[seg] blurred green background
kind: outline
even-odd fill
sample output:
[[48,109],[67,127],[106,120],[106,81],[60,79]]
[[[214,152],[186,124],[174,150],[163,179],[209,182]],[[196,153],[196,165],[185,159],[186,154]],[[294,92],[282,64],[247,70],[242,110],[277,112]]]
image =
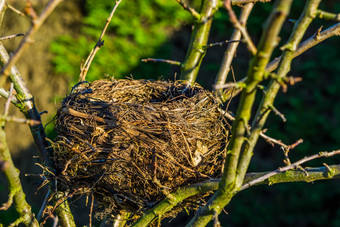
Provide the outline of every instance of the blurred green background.
[[[142,63],[141,59],[151,57],[183,61],[190,38],[191,28],[193,21],[188,12],[184,11],[174,0],[133,0],[127,1],[123,0],[114,16],[104,40],[104,45],[97,54],[87,76],[88,81],[109,77],[122,78],[127,77],[151,79],[173,79],[179,77],[179,68],[162,63]],[[286,93],[280,92],[274,105],[287,117],[287,123],[283,123],[279,117],[271,115],[266,125],[269,135],[290,145],[301,138],[305,141],[289,154],[292,161],[321,151],[339,149],[340,133],[340,37],[333,37],[294,60],[290,75],[303,77],[303,81],[289,88]],[[228,214],[223,214],[220,220],[223,226],[340,226],[340,185],[338,180],[310,183],[294,183],[270,186],[256,186],[238,194],[225,209]],[[75,1],[74,8],[81,15],[70,31],[54,38],[48,47],[51,54],[52,74],[65,80],[69,89],[77,82],[80,64],[87,56],[95,44],[113,5],[113,1],[99,0]],[[249,171],[269,171],[283,165],[283,154],[279,147],[272,147],[261,140],[255,149],[255,154]],[[199,73],[198,82],[208,89],[212,87],[226,47],[215,47],[208,50]],[[272,3],[258,3],[251,14],[248,23],[248,30],[254,42],[258,43],[263,23],[271,10]],[[209,40],[210,43],[228,40],[233,30],[225,10],[221,9],[215,16]],[[244,44],[240,44],[233,66],[236,79],[245,77],[250,57]],[[183,226],[190,218],[185,213],[176,219],[163,221],[164,226]],[[317,20],[309,27],[305,38],[311,37],[322,24],[326,28],[335,23]],[[324,1],[320,8],[333,12],[340,13],[340,3],[336,1]],[[289,19],[297,19],[303,8],[304,2],[295,0]],[[280,46],[285,43],[294,25],[287,21],[282,29]],[[340,159],[336,157],[310,162],[306,166],[321,166],[324,161],[330,164],[339,163]],[[0,220],[7,223],[12,219],[0,212]],[[231,112],[236,110],[238,100],[236,97],[230,107]],[[191,3],[196,9],[201,1],[195,0]],[[273,57],[280,55],[280,50],[276,50]],[[53,137],[52,126],[47,131]],[[87,224],[87,219],[81,219],[80,223]],[[57,100],[61,101],[62,95],[57,95]],[[0,192],[6,190],[0,186]],[[258,101],[262,97],[259,92]],[[237,14],[239,9],[235,7]]]

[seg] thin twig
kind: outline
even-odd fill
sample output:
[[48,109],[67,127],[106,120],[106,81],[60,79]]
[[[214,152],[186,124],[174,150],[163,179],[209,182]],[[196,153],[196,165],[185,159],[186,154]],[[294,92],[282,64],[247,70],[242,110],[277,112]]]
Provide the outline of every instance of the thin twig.
[[276,144],[282,147],[283,149],[288,150],[295,148],[297,145],[302,143],[304,141],[301,139],[297,140],[296,142],[290,145],[287,145],[285,144],[280,140],[275,139],[265,134],[266,129],[261,131],[260,136],[267,142],[273,146]]
[[338,14],[328,12],[318,9],[316,13],[318,18],[322,19],[335,21],[340,22],[340,13],[336,13]]
[[43,203],[38,213],[37,218],[38,222],[41,220],[42,216],[48,201],[50,197],[50,191],[51,193],[50,189],[49,189],[45,196]]
[[0,37],[0,41],[6,40],[21,36],[25,36],[25,34],[23,33],[18,33],[20,34],[11,35],[3,37]]
[[8,114],[10,104],[13,97],[13,92],[14,90],[13,83],[11,83],[10,88],[8,95],[7,101],[6,101],[5,105],[4,116],[7,116]]
[[79,82],[85,81],[86,76],[92,62],[95,56],[99,49],[103,46],[104,42],[103,40],[102,40],[110,23],[115,12],[118,6],[122,0],[117,0],[108,18],[107,19],[101,34],[96,44],[90,53],[84,64],[81,67],[81,71],[79,77]]
[[237,88],[244,88],[246,86],[245,81],[246,80],[242,80],[237,82],[232,82],[221,85],[215,84],[217,85],[213,85],[213,87],[215,90],[222,89],[235,88],[239,89]]
[[[9,91],[8,93],[5,89],[1,88],[0,89],[0,96],[6,99],[10,98],[9,97]],[[20,104],[20,103],[16,97],[12,96],[11,99],[11,103],[17,106]]]
[[266,3],[264,2],[269,2],[272,0],[231,0],[231,1],[233,5],[237,5],[251,3],[255,3],[259,2]]
[[284,114],[281,113],[274,105],[270,105],[269,108],[273,111],[275,115],[279,116],[282,120],[284,122],[286,122],[287,121],[284,115]]
[[[239,43],[237,41],[236,43],[232,43],[228,44],[228,46],[224,54],[224,55],[218,74],[217,73],[215,84],[217,85],[221,85],[225,84],[228,75],[231,67],[231,64],[235,55],[237,48]],[[240,23],[245,24],[254,5],[253,3],[249,3],[242,8],[239,19]],[[241,36],[241,32],[237,29],[234,29],[234,31],[230,39],[231,40],[240,40]],[[222,92],[223,91],[219,90],[220,96],[224,102],[223,97]]]
[[1,115],[0,116],[0,121],[11,122],[21,123],[26,124],[30,126],[38,125],[42,123],[39,121],[27,119],[19,118],[11,116]]
[[15,8],[6,1],[6,4],[9,9],[21,16],[25,16],[25,14]]
[[92,227],[92,218],[93,214],[94,200],[94,196],[92,192],[91,197],[91,204],[89,216],[89,226]]
[[[297,49],[293,56],[293,58],[294,58],[300,55],[309,49],[329,38],[335,36],[340,36],[340,23],[338,23],[321,32],[320,29],[312,36],[300,44]],[[267,72],[271,72],[275,70],[278,66],[282,56],[280,56],[271,61],[267,66],[266,69]],[[298,77],[297,76],[296,80],[290,81],[287,83],[292,85],[296,82],[298,82],[302,80],[302,78]],[[216,84],[221,84],[221,85],[225,84],[218,81],[217,80]],[[243,81],[247,80],[246,79],[245,77],[238,82]]]
[[150,58],[146,58],[148,59],[143,59],[140,61],[145,62],[158,62],[167,63],[173,65],[181,66],[182,64],[181,62],[172,60],[160,59]]
[[245,184],[241,187],[241,190],[247,189],[253,185],[257,184],[277,174],[288,170],[293,169],[297,167],[306,162],[323,157],[331,157],[340,154],[340,150],[334,150],[336,151],[328,152],[321,152],[317,154],[307,157],[304,158],[290,165],[283,167],[264,175],[264,176],[258,178]]
[[[333,36],[340,36],[340,23],[338,23],[321,32],[317,32],[312,36],[300,44],[294,54],[293,57],[294,58],[300,55],[309,49],[323,41]],[[278,66],[282,56],[276,58],[267,65],[266,70],[266,71],[271,72],[275,70]]]
[[200,19],[201,15],[194,9],[189,6],[184,2],[181,0],[176,0],[183,8],[184,9],[189,12],[192,16],[198,20]]
[[231,6],[231,4],[230,0],[225,0],[224,5],[228,12],[229,16],[229,18],[234,27],[238,29],[242,34],[244,40],[247,45],[249,51],[254,55],[257,53],[257,50],[248,33],[246,28],[244,24],[240,24],[242,23],[237,19],[236,15]]
[[29,44],[33,42],[32,38],[33,36],[39,29],[46,19],[55,8],[62,0],[50,0],[50,1],[37,19],[32,21],[32,25],[26,34],[25,38],[22,40],[18,47],[13,54],[6,65],[5,65],[0,74],[6,77],[10,74],[11,69],[19,59],[24,51],[28,46]]
[[225,40],[225,41],[214,43],[209,44],[205,47],[208,48],[214,47],[216,46],[220,46],[220,47],[224,45],[237,42],[241,42],[243,40],[232,40],[228,41],[230,40]]

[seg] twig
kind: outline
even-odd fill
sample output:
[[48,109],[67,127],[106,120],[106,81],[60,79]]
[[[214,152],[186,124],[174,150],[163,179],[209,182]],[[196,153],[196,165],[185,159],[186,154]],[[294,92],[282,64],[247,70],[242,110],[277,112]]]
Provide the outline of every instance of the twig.
[[[293,149],[298,145],[302,143],[303,141],[304,140],[300,139],[294,143],[290,145],[287,145],[285,144],[280,140],[275,139],[265,134],[266,130],[262,130],[260,133],[260,136],[270,144],[271,144],[273,147],[275,143],[276,144],[280,146],[285,150],[289,150]],[[231,115],[231,114],[226,111],[222,109],[218,109],[228,120],[233,121],[235,120],[235,117]],[[250,126],[249,127],[248,125],[249,129],[251,129]]]
[[[5,89],[1,88],[0,89],[0,96],[6,99],[8,99],[9,95],[9,91],[8,93]],[[11,103],[18,107],[20,106],[20,103],[16,97],[12,96],[11,99]]]
[[[335,36],[340,36],[340,23],[336,24],[321,32],[320,33],[320,29],[312,36],[300,44],[294,54],[293,57],[294,58],[300,55],[309,49],[329,38]],[[271,72],[275,70],[278,66],[282,58],[282,56],[280,56],[271,61],[267,66],[266,69],[267,72]],[[298,77],[296,82],[302,81],[301,80],[301,78]],[[245,78],[239,81],[244,81],[247,79]],[[290,83],[290,81],[287,82]],[[218,83],[217,81],[216,84]]]
[[[334,25],[323,31],[319,33],[318,32],[314,34],[314,35],[303,42],[299,45],[293,56],[293,58],[294,58],[300,55],[309,49],[323,41],[333,36],[340,36],[340,23],[338,23]],[[275,70],[278,66],[282,56],[276,58],[267,65],[266,70],[266,71],[271,72]]]
[[11,83],[9,93],[8,91],[8,96],[7,100],[5,104],[4,116],[6,117],[8,114],[10,104],[13,97],[12,94],[13,96],[13,89],[14,91],[13,83]]
[[219,216],[218,212],[214,212],[214,222],[213,227],[221,227],[221,224],[218,219],[218,214]]
[[6,1],[4,2],[6,2],[6,6],[11,10],[21,16],[25,16],[25,14],[15,8]]
[[340,22],[340,13],[336,13],[338,14],[328,12],[318,9],[316,13],[317,17],[319,17],[321,19],[330,20]]
[[92,220],[93,212],[94,200],[94,196],[92,192],[91,197],[91,206],[90,204],[91,208],[90,206],[89,221],[89,227],[92,227]]
[[107,19],[101,34],[96,44],[90,53],[84,64],[81,67],[81,71],[79,77],[79,82],[85,81],[86,76],[92,62],[95,56],[99,49],[103,46],[104,42],[103,40],[102,40],[110,23],[115,12],[118,6],[122,0],[116,0],[115,5],[114,5],[110,14],[108,18]]
[[50,191],[51,193],[50,189],[49,189],[45,196],[43,203],[44,204],[42,204],[37,216],[37,220],[40,221],[42,217],[44,211],[48,201],[50,197]]
[[239,30],[242,34],[244,40],[247,45],[249,51],[254,55],[257,53],[257,50],[248,33],[244,24],[241,24],[237,18],[236,15],[231,6],[231,4],[230,0],[225,0],[224,5],[228,12],[229,16],[229,18],[234,27]]
[[26,124],[30,126],[33,126],[41,124],[41,122],[36,120],[26,119],[19,118],[11,116],[1,115],[0,116],[0,121],[13,122]]
[[231,1],[233,5],[237,5],[251,3],[261,2],[263,3],[272,1],[270,0],[231,0]]
[[62,0],[50,0],[50,1],[37,19],[32,21],[32,25],[26,34],[25,38],[21,41],[18,47],[15,51],[12,56],[2,70],[0,74],[4,76],[5,78],[10,74],[12,66],[16,65],[15,64],[19,59],[24,51],[28,46],[29,44],[33,42],[32,38],[33,36],[39,29],[46,19],[54,9]]
[[284,144],[281,140],[273,139],[275,138],[270,137],[267,135],[265,133],[266,130],[262,130],[260,134],[260,136],[264,139],[270,144],[271,144],[273,147],[275,143],[276,144],[280,146],[281,146],[282,149],[286,150],[290,150],[294,148],[298,145],[302,143],[304,141],[301,139],[297,140],[296,142],[290,145],[288,145]]
[[[234,57],[239,43],[237,41],[236,43],[232,43],[228,44],[228,46],[224,54],[224,56],[218,73],[216,77],[216,81],[215,82],[216,86],[225,84],[228,75],[230,70],[232,61]],[[254,5],[255,4],[251,3],[244,6],[241,11],[239,20],[240,22],[241,23],[245,25],[251,11]],[[230,39],[231,40],[240,40],[241,36],[241,32],[237,29],[234,29],[234,31]],[[223,99],[222,91],[218,89],[219,95],[222,99],[222,101],[225,101],[224,97]]]
[[11,35],[3,37],[0,37],[0,41],[6,40],[21,36],[25,36],[26,35],[22,33],[18,33],[20,34]]
[[228,83],[221,85],[213,85],[213,88],[217,90],[220,89],[236,88],[236,89],[240,88],[244,88],[246,85],[244,81],[243,79],[243,81],[233,82]]
[[209,44],[206,46],[204,47],[209,48],[217,46],[221,46],[220,47],[224,45],[237,42],[241,42],[243,40],[232,40],[228,41],[230,40],[225,40],[225,41],[214,43]]
[[160,59],[150,58],[146,58],[148,59],[143,59],[140,61],[145,62],[158,62],[167,63],[173,65],[181,66],[182,64],[181,62],[172,60]]
[[290,165],[283,167],[264,175],[264,176],[258,178],[245,184],[241,187],[241,190],[247,189],[253,185],[257,184],[279,173],[281,173],[291,169],[293,169],[299,166],[304,163],[314,159],[317,159],[323,157],[329,157],[340,154],[340,150],[334,150],[336,151],[328,152],[321,152],[317,154],[307,157],[304,158]]
[[189,12],[192,16],[198,20],[200,19],[201,15],[194,9],[187,5],[184,1],[180,0],[176,0],[183,8],[184,9]]
[[275,115],[279,116],[282,120],[284,122],[286,122],[287,121],[284,115],[285,114],[283,114],[278,110],[277,109],[274,105],[269,105],[269,108],[273,111]]

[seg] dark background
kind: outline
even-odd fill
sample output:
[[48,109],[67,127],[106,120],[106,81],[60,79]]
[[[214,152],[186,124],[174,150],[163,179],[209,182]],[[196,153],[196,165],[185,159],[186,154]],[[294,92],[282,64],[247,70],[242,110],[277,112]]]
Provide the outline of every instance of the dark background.
[[[132,77],[138,79],[172,79],[179,75],[179,68],[162,63],[141,63],[140,59],[150,57],[176,60],[180,61],[184,59],[190,38],[192,19],[175,1],[152,0],[136,1],[123,1],[114,17],[106,36],[103,48],[98,52],[87,77],[88,81],[113,76],[117,78]],[[316,46],[294,60],[289,75],[302,77],[303,81],[289,88],[286,93],[280,92],[275,102],[276,108],[282,112],[288,120],[284,124],[279,117],[272,114],[265,126],[268,130],[268,135],[281,140],[287,144],[291,144],[301,138],[305,141],[290,153],[290,159],[295,161],[318,152],[339,149],[340,133],[340,41],[339,37],[333,37]],[[25,78],[29,81],[29,85],[38,103],[39,110],[49,109],[49,114],[44,117],[44,122],[51,120],[61,99],[78,79],[80,62],[85,59],[97,40],[112,7],[112,1],[79,0],[64,2],[51,16],[38,35],[34,44],[18,65]],[[221,215],[220,220],[224,226],[340,226],[340,185],[338,180],[310,183],[293,183],[269,186],[256,186],[237,194],[225,209],[228,214]],[[17,167],[21,170],[25,190],[34,210],[38,212],[45,190],[43,189],[34,194],[39,184],[39,178],[23,177],[24,173],[39,173],[40,169],[32,165],[39,160],[31,156],[36,154],[28,134],[20,138],[29,138],[20,145],[19,140],[11,135],[16,126],[9,125],[8,136]],[[255,149],[249,172],[271,171],[283,165],[283,153],[278,146],[272,147],[260,139]],[[215,47],[208,50],[197,79],[198,83],[211,90],[222,59],[225,47]],[[271,9],[272,3],[257,3],[249,18],[247,28],[256,45],[261,35],[262,26]],[[225,10],[221,9],[215,16],[209,42],[219,42],[229,39],[233,30]],[[244,77],[248,67],[250,56],[244,44],[241,43],[233,63],[236,81]],[[7,28],[4,34],[17,31],[24,32],[28,27],[28,18],[18,20],[18,16],[8,11]],[[88,224],[88,212],[79,208],[84,206],[83,199],[71,205],[76,214],[77,224]],[[312,36],[322,24],[324,29],[335,23],[316,19],[309,28],[304,39]],[[183,226],[190,218],[184,212],[178,219],[162,221],[165,226]],[[336,1],[325,1],[319,8],[332,12],[340,13],[340,3]],[[288,19],[296,20],[303,9],[304,1],[295,1]],[[280,45],[285,43],[293,27],[293,23],[287,21],[283,26]],[[5,202],[8,193],[4,177],[0,175],[0,202]],[[13,221],[16,215],[13,209],[8,213],[0,212],[0,219],[5,225]],[[337,157],[310,162],[304,166],[322,166],[323,161],[335,165],[340,161]],[[235,112],[238,102],[238,97],[231,102],[230,110]],[[17,40],[5,43],[10,50],[15,49]],[[53,123],[46,127],[49,135],[53,139]],[[42,64],[27,64],[29,57]],[[44,1],[33,1],[38,10]],[[21,1],[13,1],[19,9],[23,8]],[[278,56],[282,53],[278,48],[272,57]],[[192,1],[193,6],[198,7],[200,0]],[[258,92],[258,103],[262,95]],[[240,9],[233,7],[238,14]],[[25,127],[19,131],[28,131]],[[39,69],[42,65],[47,68]],[[230,74],[228,80],[232,81]],[[43,54],[38,53],[43,50]]]

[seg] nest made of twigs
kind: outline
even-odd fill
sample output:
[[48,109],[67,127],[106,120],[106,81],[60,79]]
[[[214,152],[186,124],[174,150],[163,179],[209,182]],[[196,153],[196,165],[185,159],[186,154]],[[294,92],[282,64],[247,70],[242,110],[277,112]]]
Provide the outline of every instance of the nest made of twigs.
[[62,107],[58,110],[55,129],[58,135],[54,143],[54,156],[58,174],[59,187],[67,191],[82,193],[92,193],[111,213],[122,209],[132,212],[137,212],[151,207],[164,198],[166,193],[170,193],[179,187],[188,185],[220,176],[222,164],[224,160],[227,131],[224,126],[223,117],[219,110],[220,104],[213,94],[199,86],[188,86],[179,82],[136,80],[99,80],[89,84],[83,83],[77,87],[63,100]]

